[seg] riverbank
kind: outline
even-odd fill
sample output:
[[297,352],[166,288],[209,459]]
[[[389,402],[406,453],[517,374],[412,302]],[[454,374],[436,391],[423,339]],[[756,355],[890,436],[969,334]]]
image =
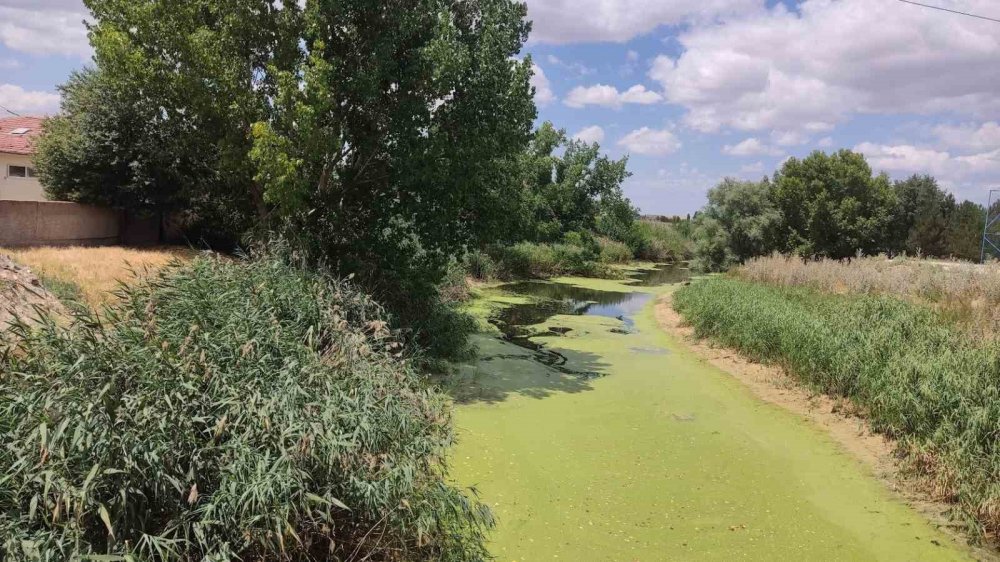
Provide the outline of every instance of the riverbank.
[[995,341],[978,341],[930,306],[905,301],[897,297],[825,293],[810,288],[773,286],[732,278],[717,278],[699,282],[678,292],[673,305],[700,336],[735,349],[751,359],[784,367],[797,381],[819,393],[835,396],[861,414],[876,430],[898,441],[896,449],[908,474],[914,475],[934,498],[954,504],[957,518],[969,521],[972,532],[992,541],[1000,527],[998,467],[996,398],[1000,392],[995,372],[1000,350]]
[[[925,560],[967,559],[970,554],[889,491],[826,433],[797,415],[761,401],[727,374],[703,361],[658,328],[654,300],[674,290],[672,286],[642,287],[609,280],[557,279],[554,284],[621,295],[640,294],[647,300],[640,307],[617,316],[573,312],[552,315],[525,327],[529,340],[566,359],[554,366],[538,360],[537,352],[487,334],[478,337],[481,357],[461,369],[470,390],[455,411],[460,440],[452,455],[453,479],[475,488],[496,514],[499,524],[489,547],[498,560],[689,560],[696,559]],[[627,300],[613,306],[629,308]]]
[[[669,293],[657,299],[655,314],[659,327],[703,361],[727,373],[743,384],[759,399],[800,416],[826,433],[845,451],[863,464],[883,485],[959,543],[967,542],[970,537],[968,526],[956,522],[951,515],[953,505],[933,497],[919,481],[902,473],[897,451],[898,443],[874,431],[858,410],[848,401],[812,391],[804,386],[781,367],[753,362],[733,349],[719,346],[696,337],[695,330],[685,323],[682,317],[673,307],[673,295]],[[975,547],[972,552],[978,560],[999,560],[998,552],[988,547]]]

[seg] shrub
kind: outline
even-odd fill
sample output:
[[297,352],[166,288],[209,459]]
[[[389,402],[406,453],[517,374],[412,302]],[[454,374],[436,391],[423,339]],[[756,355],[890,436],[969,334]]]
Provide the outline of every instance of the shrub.
[[561,275],[606,276],[610,272],[595,261],[597,256],[593,250],[572,244],[555,244],[522,242],[511,246],[501,246],[493,247],[489,250],[497,265],[497,277],[505,279],[540,277],[549,277]]
[[633,248],[636,257],[646,260],[660,262],[676,262],[690,259],[692,253],[690,239],[674,225],[658,221],[641,220],[634,223],[634,237],[636,241]]
[[884,296],[825,295],[808,289],[772,287],[733,279],[715,278],[685,287],[676,294],[674,305],[701,337],[710,337],[757,360],[784,366],[790,373],[820,391],[849,398],[866,414],[875,429],[900,440],[901,451],[909,454],[910,466],[930,479],[941,498],[956,501],[965,514],[977,520],[984,533],[1000,532],[1000,444],[995,435],[1000,423],[1000,345],[996,342],[974,342],[927,307]]
[[0,359],[0,543],[7,560],[70,560],[93,556],[145,560],[309,560],[348,559],[403,560],[473,560],[485,558],[482,533],[493,523],[487,509],[446,483],[445,454],[453,438],[447,398],[427,388],[389,334],[380,309],[365,296],[339,282],[268,257],[249,263],[200,258],[188,266],[174,266],[122,293],[98,318],[82,312],[67,327],[50,321],[35,331],[18,324]]
[[597,239],[600,249],[599,261],[602,263],[626,263],[633,259],[633,254],[631,249],[626,244],[607,238],[602,237]]
[[497,265],[491,256],[485,252],[480,250],[475,250],[465,255],[465,263],[468,273],[476,279],[484,280],[494,278],[497,273]]

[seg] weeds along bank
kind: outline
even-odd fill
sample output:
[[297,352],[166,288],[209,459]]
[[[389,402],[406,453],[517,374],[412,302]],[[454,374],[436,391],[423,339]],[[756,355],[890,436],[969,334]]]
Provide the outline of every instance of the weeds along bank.
[[68,327],[49,322],[35,332],[21,325],[0,359],[0,541],[5,560],[64,560],[109,555],[145,560],[313,559],[474,560],[484,558],[483,532],[493,523],[487,509],[446,483],[444,456],[453,439],[448,400],[427,387],[389,334],[381,310],[364,295],[321,274],[304,271],[275,257],[249,262],[200,258],[188,266],[173,266],[127,290],[97,318],[82,312]]
[[955,320],[973,336],[986,340],[995,338],[1000,332],[1000,264],[993,262],[981,266],[965,262],[932,261],[909,258],[864,257],[850,260],[805,260],[798,258],[775,255],[751,260],[733,272],[739,278],[776,286],[803,286],[830,293],[866,294],[896,296],[915,302],[927,304],[948,318]]
[[[850,399],[877,430],[898,440],[906,468],[923,479],[934,496],[957,504],[963,517],[983,535],[995,538],[1000,530],[1000,440],[996,439],[1000,420],[1000,343],[994,340],[971,339],[959,325],[929,306],[878,294],[832,294],[824,291],[852,286],[843,275],[837,283],[819,273],[833,267],[827,263],[805,275],[792,269],[766,274],[760,263],[739,274],[777,284],[760,283],[738,278],[710,278],[677,291],[673,304],[700,337],[707,337],[759,361],[783,366],[788,372],[816,390]],[[785,286],[808,277],[816,282],[810,287]],[[857,289],[869,282],[857,281]]]
[[679,225],[649,220],[636,220],[624,241],[588,233],[571,232],[564,235],[561,242],[537,242],[525,241],[509,245],[494,245],[469,253],[465,259],[465,265],[472,276],[479,279],[543,278],[564,275],[617,278],[621,276],[620,270],[611,266],[623,264],[638,260],[661,263],[684,261],[692,257],[687,223]]

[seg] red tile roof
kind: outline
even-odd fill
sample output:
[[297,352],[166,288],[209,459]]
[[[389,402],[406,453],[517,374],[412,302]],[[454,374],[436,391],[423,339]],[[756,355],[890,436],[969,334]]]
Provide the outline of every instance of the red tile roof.
[[[9,118],[0,118],[0,153],[6,153],[30,155],[35,152],[31,141],[40,134],[43,119],[36,117],[11,117]],[[17,129],[28,129],[27,133],[19,135],[11,133]]]

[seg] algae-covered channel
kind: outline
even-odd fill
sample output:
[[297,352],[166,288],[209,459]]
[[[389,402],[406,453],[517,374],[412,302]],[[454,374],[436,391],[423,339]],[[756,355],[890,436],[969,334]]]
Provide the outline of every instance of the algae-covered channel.
[[474,487],[499,519],[489,546],[499,561],[570,560],[951,560],[968,558],[968,553],[889,491],[861,463],[841,450],[826,434],[791,413],[760,401],[732,377],[698,360],[656,326],[653,308],[657,295],[673,290],[682,273],[665,268],[645,274],[642,282],[572,279],[516,284],[484,290],[471,308],[494,321],[496,334],[478,336],[479,359],[464,367],[456,418],[460,440],[452,456],[453,476],[463,486]]

